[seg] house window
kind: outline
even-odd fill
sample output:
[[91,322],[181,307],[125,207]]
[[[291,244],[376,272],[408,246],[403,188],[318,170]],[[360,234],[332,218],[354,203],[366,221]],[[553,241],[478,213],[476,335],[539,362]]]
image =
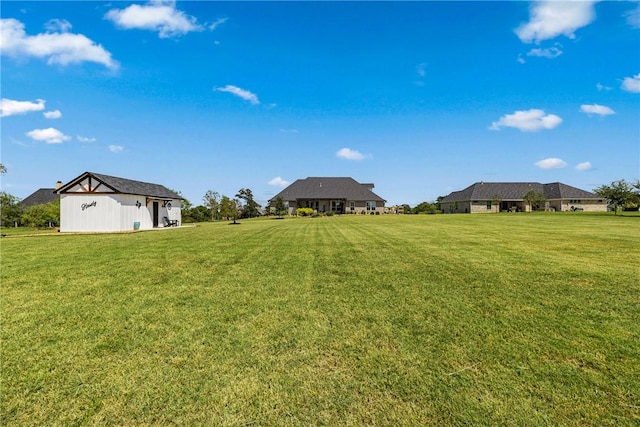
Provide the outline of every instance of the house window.
[[350,201],[350,211],[354,211],[355,209],[355,201]]
[[486,208],[487,210],[491,210],[492,208],[492,201],[487,201],[486,204]]
[[367,201],[366,204],[366,210],[369,211],[375,211],[376,209],[376,202],[374,201]]

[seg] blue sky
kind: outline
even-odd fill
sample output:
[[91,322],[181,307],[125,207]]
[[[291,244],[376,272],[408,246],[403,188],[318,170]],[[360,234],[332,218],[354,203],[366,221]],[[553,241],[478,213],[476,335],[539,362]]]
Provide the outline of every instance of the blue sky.
[[361,182],[374,182],[376,193],[392,204],[428,202],[478,181],[559,181],[588,190],[621,178],[640,178],[640,3],[579,1],[515,2],[207,2],[23,2],[3,1],[1,11],[1,162],[9,169],[1,183],[2,190],[23,198],[40,187],[52,187],[57,180],[66,182],[87,171],[162,184],[180,192],[196,206],[208,189],[231,196],[248,187],[261,204],[294,180],[311,176],[350,176]]

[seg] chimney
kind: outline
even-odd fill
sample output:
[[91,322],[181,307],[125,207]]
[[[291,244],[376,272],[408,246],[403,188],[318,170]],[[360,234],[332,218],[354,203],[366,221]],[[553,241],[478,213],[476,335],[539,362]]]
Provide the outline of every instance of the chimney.
[[56,190],[62,187],[63,185],[62,181],[57,181],[55,185],[55,188]]

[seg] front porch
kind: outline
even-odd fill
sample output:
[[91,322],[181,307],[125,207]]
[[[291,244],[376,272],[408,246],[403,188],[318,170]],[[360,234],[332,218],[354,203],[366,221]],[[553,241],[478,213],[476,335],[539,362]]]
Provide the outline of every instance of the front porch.
[[319,213],[333,212],[335,214],[344,214],[346,207],[346,199],[336,199],[332,200],[320,199],[296,199],[296,208],[310,208]]

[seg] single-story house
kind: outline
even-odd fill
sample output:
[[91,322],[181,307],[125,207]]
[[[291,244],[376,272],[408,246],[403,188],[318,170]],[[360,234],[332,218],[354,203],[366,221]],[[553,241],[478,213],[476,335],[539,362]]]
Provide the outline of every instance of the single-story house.
[[114,232],[138,229],[142,230],[181,224],[181,203],[182,197],[175,192],[161,185],[121,178],[90,172],[86,172],[54,190],[60,197],[60,232]]
[[529,203],[524,201],[525,194],[532,190],[544,196],[545,203],[537,209],[556,211],[566,211],[577,210],[607,212],[607,200],[593,193],[559,182],[545,184],[534,182],[477,182],[462,190],[453,192],[441,199],[440,208],[445,213],[485,213],[503,211],[521,211],[525,212],[530,210]]
[[373,192],[374,184],[370,183],[361,184],[349,177],[310,177],[303,179],[298,179],[269,200],[269,206],[274,207],[277,198],[281,197],[287,207],[290,214],[295,214],[296,208],[311,208],[317,213],[332,212],[337,214],[354,213],[384,213],[386,200],[382,198]]
[[59,195],[54,191],[62,185],[62,182],[58,181],[55,188],[41,188],[37,190],[33,193],[28,196],[21,201],[21,207],[26,208],[38,205],[46,204],[57,201],[59,199]]

